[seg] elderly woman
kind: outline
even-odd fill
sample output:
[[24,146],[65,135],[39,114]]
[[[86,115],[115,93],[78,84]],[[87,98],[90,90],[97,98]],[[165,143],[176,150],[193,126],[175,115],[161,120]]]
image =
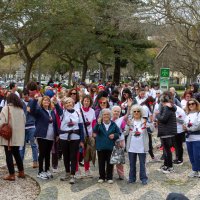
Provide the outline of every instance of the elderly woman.
[[[93,132],[93,136],[96,137],[96,147],[98,156],[99,172],[100,177],[99,178],[98,183],[103,183],[107,178],[108,183],[111,184],[113,183],[113,166],[114,165],[110,164],[110,159],[115,142],[119,137],[121,134],[119,129],[117,125],[112,121],[111,120],[111,110],[104,108],[101,113],[102,121],[95,126]],[[107,164],[106,169],[105,168],[105,164],[106,166]]]
[[77,161],[77,156],[79,148],[79,144],[82,148],[84,147],[83,142],[84,138],[83,127],[82,119],[79,113],[74,108],[75,104],[73,99],[69,97],[64,100],[63,101],[64,111],[57,102],[57,100],[55,96],[53,99],[57,113],[61,116],[60,135],[59,134],[61,148],[63,153],[65,169],[66,173],[65,177],[61,178],[61,181],[65,181],[69,179],[70,179],[70,184],[74,184],[75,182],[75,176]]
[[186,132],[186,140],[187,148],[190,160],[192,167],[192,172],[187,176],[192,177],[200,177],[200,112],[200,106],[199,102],[195,99],[191,99],[187,102],[186,109],[186,113],[187,115],[185,119],[184,125],[183,127]]
[[[120,130],[121,133],[123,133],[124,130],[127,123],[128,117],[130,113],[130,109],[132,104],[132,99],[128,99],[128,107],[127,114],[124,116],[120,117],[121,109],[121,107],[119,106],[113,106],[112,109],[112,121],[114,121]],[[122,164],[118,164],[116,165],[118,176],[119,174],[119,179],[122,180],[124,179],[124,169]],[[120,138],[117,141],[121,144],[119,145],[123,148],[125,148],[125,139],[124,135],[125,134],[121,134]]]
[[146,128],[146,120],[142,117],[144,117],[144,113],[143,108],[139,105],[133,105],[131,109],[131,112],[132,118],[129,125],[129,130],[130,130],[127,142],[127,150],[129,157],[130,166],[129,177],[129,183],[134,183],[136,180],[136,166],[137,156],[139,157],[140,165],[140,181],[141,179],[143,185],[146,185],[147,183],[148,178],[146,174],[146,169],[145,165],[146,161],[146,153],[148,153],[149,149],[149,139],[148,134]]

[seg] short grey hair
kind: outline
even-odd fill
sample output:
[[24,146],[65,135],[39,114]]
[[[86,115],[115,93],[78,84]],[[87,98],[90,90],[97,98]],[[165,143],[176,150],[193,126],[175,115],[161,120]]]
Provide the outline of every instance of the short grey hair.
[[112,107],[112,111],[117,108],[121,110],[121,107],[116,105]]
[[131,113],[130,111],[131,117],[133,117],[134,111],[139,110],[141,114],[141,118],[145,117],[145,113],[143,107],[138,104],[136,104],[132,106],[131,109]]
[[103,109],[102,109],[101,113],[101,117],[102,117],[104,113],[108,112],[110,115],[110,119],[112,115],[110,108],[109,110],[109,108],[105,108]]

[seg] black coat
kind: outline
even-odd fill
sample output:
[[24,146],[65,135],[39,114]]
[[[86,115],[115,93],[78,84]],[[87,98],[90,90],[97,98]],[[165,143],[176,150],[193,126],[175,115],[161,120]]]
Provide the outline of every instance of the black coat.
[[176,113],[176,107],[173,107],[171,108],[167,106],[162,106],[160,112],[157,116],[158,124],[158,137],[167,136],[175,136],[177,133],[177,129],[176,116],[175,111]]

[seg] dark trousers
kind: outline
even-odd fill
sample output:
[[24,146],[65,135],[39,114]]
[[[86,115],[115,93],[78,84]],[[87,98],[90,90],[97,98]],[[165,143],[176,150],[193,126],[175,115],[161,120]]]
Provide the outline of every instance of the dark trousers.
[[146,153],[132,153],[130,152],[128,153],[129,157],[130,166],[129,177],[129,182],[135,182],[136,180],[136,168],[137,156],[139,157],[140,167],[140,174],[139,172],[140,180],[143,181],[147,181],[148,179],[147,175],[146,174],[146,165],[145,167],[146,159]]
[[180,161],[183,161],[183,144],[185,141],[185,133],[183,132],[184,133],[180,133],[175,136],[175,143],[176,155],[176,159]]
[[5,153],[6,157],[6,161],[9,173],[9,174],[13,174],[15,173],[13,161],[13,157],[14,157],[19,171],[23,171],[24,169],[22,160],[20,154],[19,150],[19,146],[17,146],[9,147],[12,149],[8,150],[8,146],[4,146]]
[[[71,175],[75,175],[76,169],[77,160],[77,156],[79,149],[80,140],[73,140],[67,141],[69,140],[64,140],[60,139],[61,148],[63,153],[64,164],[66,173],[70,173],[71,172]],[[70,169],[71,166],[71,170]]]
[[169,168],[173,167],[172,160],[172,154],[170,149],[172,145],[172,137],[168,137],[170,138],[162,138],[161,137],[163,146],[164,160],[164,165],[168,167]]
[[[103,179],[103,180],[107,179],[108,180],[112,180],[113,178],[113,165],[110,164],[110,160],[112,152],[112,150],[99,150],[101,151],[97,151],[98,157],[99,171],[99,175],[100,175],[99,179]],[[106,165],[106,170],[105,168]]]
[[52,148],[52,167],[55,169],[57,169],[58,165],[59,154],[58,153],[58,142],[54,141]]
[[149,153],[152,159],[155,157],[153,151],[152,138],[152,137],[151,133],[148,133],[149,139]]
[[45,172],[49,170],[50,166],[50,153],[52,148],[53,142],[53,141],[40,138],[37,138],[38,145],[39,149],[39,159],[38,157],[39,163],[39,172],[40,174],[43,170],[43,163],[45,159]]

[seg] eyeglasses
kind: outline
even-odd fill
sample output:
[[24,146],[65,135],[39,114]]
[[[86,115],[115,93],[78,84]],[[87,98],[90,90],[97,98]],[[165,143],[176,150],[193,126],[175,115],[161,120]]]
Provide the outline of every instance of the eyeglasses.
[[194,103],[188,103],[189,107],[191,105],[196,105],[196,103],[192,102]]
[[161,93],[157,93],[155,94],[159,94]]
[[139,109],[138,111],[132,111],[135,113],[140,113]]
[[71,95],[76,95],[78,93],[71,93]]
[[99,102],[99,104],[107,104],[107,102]]

